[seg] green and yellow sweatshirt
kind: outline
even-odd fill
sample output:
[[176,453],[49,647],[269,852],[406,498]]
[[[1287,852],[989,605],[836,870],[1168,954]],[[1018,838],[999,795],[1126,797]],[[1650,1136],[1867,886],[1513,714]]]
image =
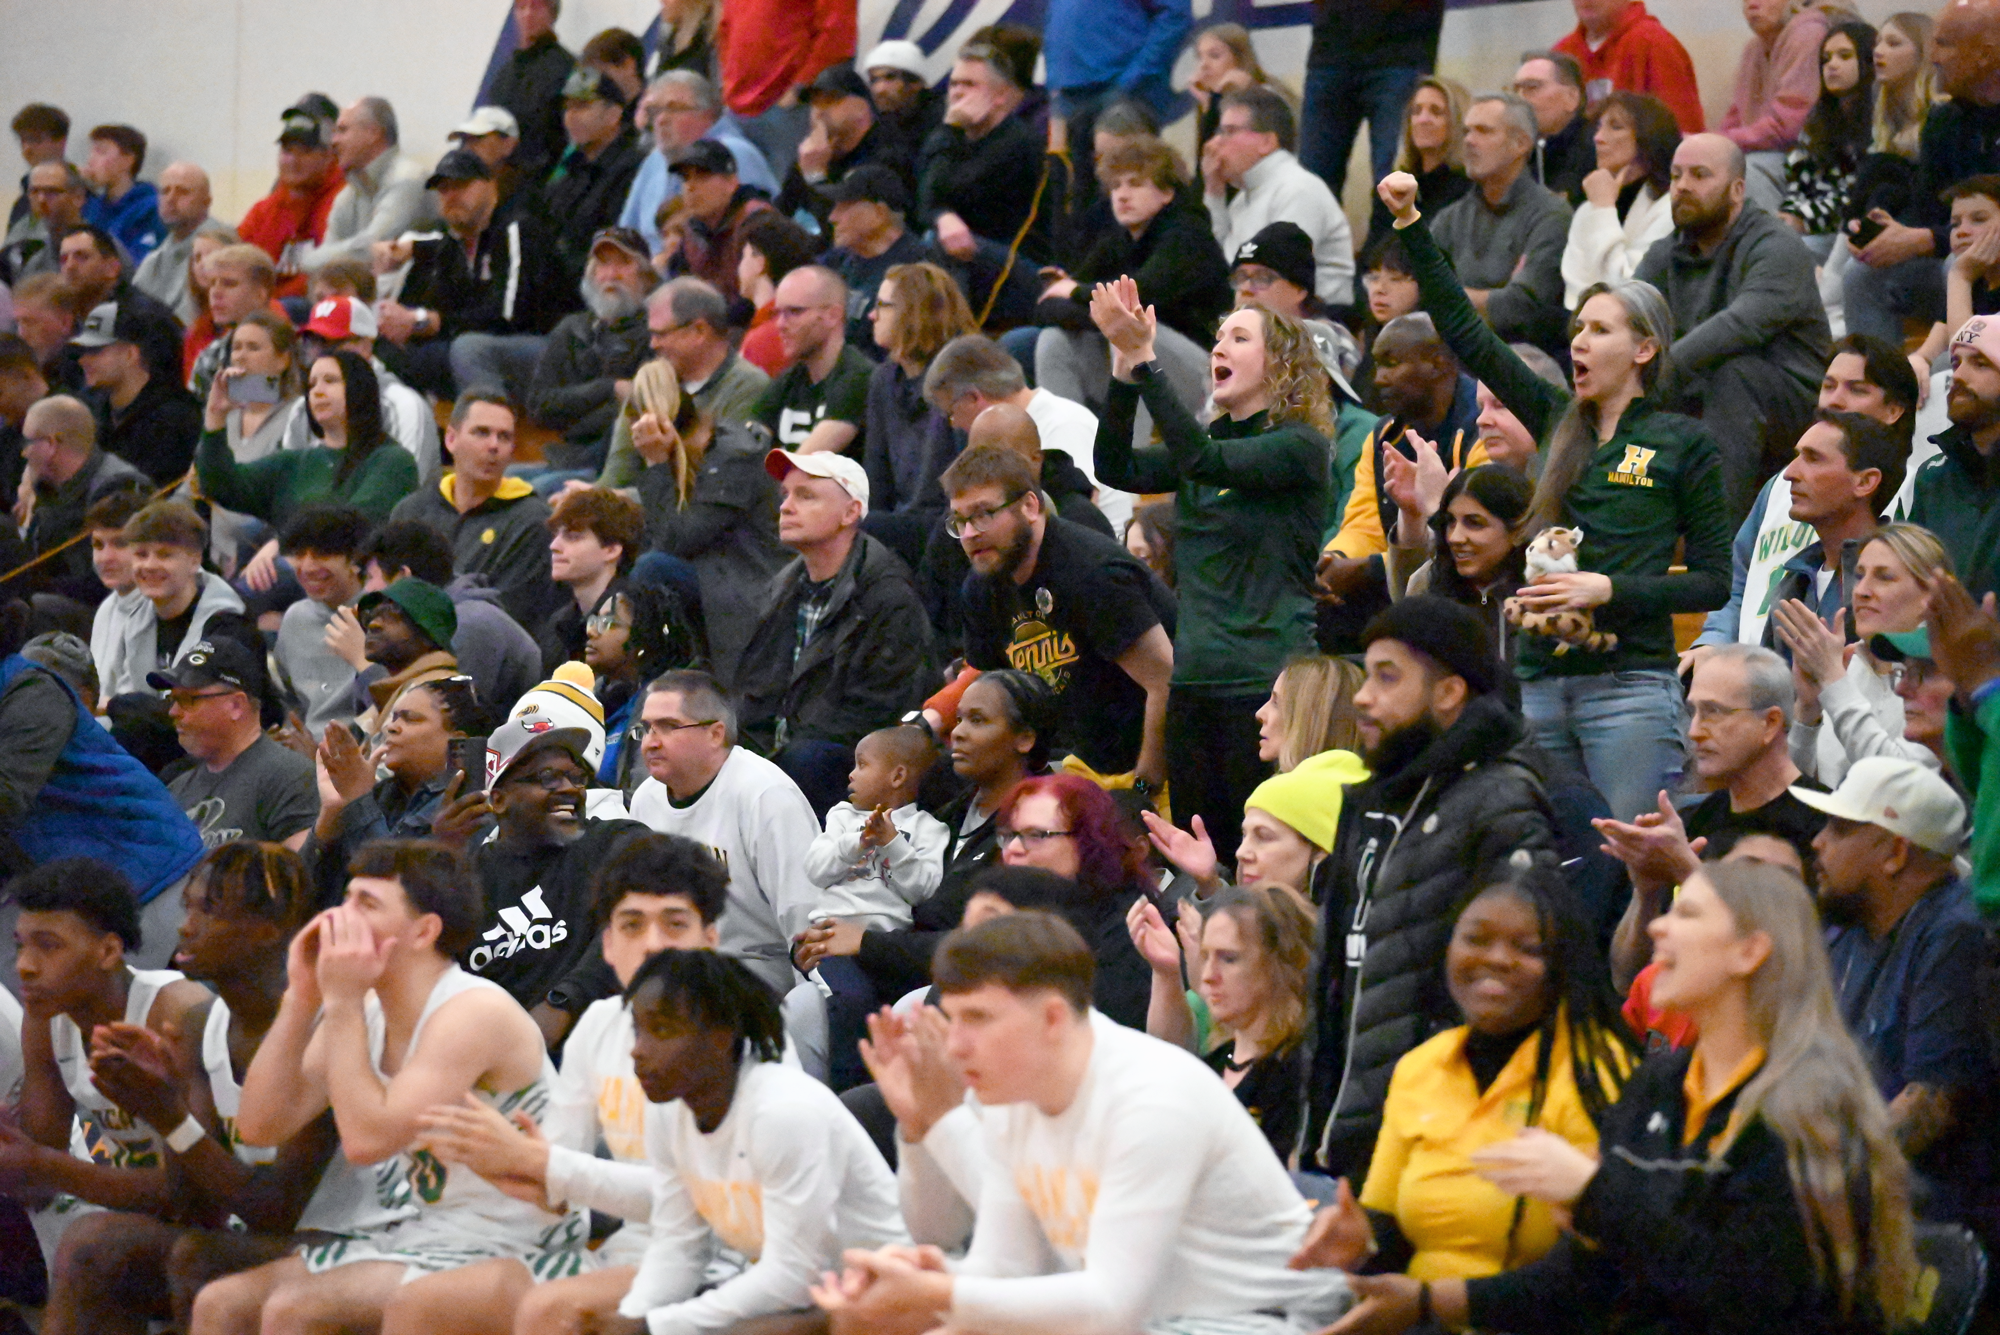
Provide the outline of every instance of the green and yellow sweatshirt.
[[[1574,649],[1558,658],[1553,640],[1538,635],[1521,639],[1516,673],[1525,679],[1671,667],[1676,663],[1673,614],[1713,610],[1729,600],[1731,531],[1723,500],[1718,449],[1700,421],[1664,410],[1642,397],[1628,406],[1609,441],[1602,443],[1565,498],[1563,523],[1583,529],[1579,567],[1612,577],[1612,600],[1593,610],[1597,630],[1618,634],[1618,648],[1606,654]],[[1541,379],[1486,325],[1465,295],[1445,255],[1421,221],[1400,230],[1426,309],[1465,369],[1484,383],[1546,447],[1554,427],[1573,401],[1570,392]],[[1678,550],[1686,570],[1671,574]]]

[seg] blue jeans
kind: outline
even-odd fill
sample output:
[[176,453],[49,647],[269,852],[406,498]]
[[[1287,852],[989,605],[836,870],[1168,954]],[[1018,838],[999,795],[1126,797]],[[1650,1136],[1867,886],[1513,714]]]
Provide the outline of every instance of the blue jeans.
[[1581,769],[1600,792],[1613,818],[1630,822],[1638,813],[1655,809],[1659,790],[1677,785],[1684,765],[1683,697],[1679,679],[1670,668],[1610,672],[1586,676],[1548,677],[1522,682],[1522,709],[1530,742],[1553,757]]
[[524,400],[547,340],[545,336],[534,334],[495,334],[470,332],[457,336],[451,343],[449,354],[451,372],[460,393],[475,387],[503,389],[518,402]]
[[1843,282],[1843,306],[1848,333],[1872,334],[1900,347],[1903,339],[1902,318],[1913,315],[1926,320],[1943,320],[1945,312],[1944,260],[1926,255],[1881,269],[1854,261],[1847,266]]
[[1299,155],[1303,165],[1324,178],[1337,199],[1341,196],[1353,143],[1364,119],[1369,129],[1371,184],[1387,175],[1393,163],[1405,109],[1417,83],[1428,71],[1412,66],[1369,67],[1334,64],[1306,68],[1303,108],[1299,126]]
[[1007,331],[997,337],[997,343],[1019,363],[1028,386],[1032,388],[1038,386],[1035,374],[1036,346],[1041,332],[1041,326],[1025,325]]

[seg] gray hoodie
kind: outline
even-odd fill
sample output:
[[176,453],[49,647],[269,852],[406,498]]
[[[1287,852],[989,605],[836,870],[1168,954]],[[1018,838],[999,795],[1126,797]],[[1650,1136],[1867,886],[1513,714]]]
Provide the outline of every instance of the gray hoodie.
[[[117,695],[151,690],[146,681],[147,673],[156,669],[158,616],[150,602],[145,602],[123,626],[122,642],[111,645],[111,662],[98,664],[100,679],[100,698],[108,700]],[[178,663],[203,637],[209,617],[221,611],[244,612],[244,603],[228,583],[212,573],[203,570],[193,618],[181,643],[174,650],[172,661]]]

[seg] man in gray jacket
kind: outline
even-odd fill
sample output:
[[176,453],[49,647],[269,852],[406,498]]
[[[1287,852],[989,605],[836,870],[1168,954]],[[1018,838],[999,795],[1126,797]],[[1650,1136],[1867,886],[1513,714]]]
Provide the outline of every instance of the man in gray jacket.
[[1433,236],[1452,261],[1470,299],[1502,339],[1554,349],[1565,342],[1561,260],[1567,241],[1571,211],[1566,201],[1541,186],[1527,168],[1540,136],[1533,106],[1514,94],[1489,94],[1471,103],[1464,117],[1465,171],[1476,187],[1440,211],[1431,224]]
[[1831,336],[1815,280],[1813,259],[1797,236],[1770,214],[1745,205],[1745,162],[1742,150],[1721,135],[1703,134],[1683,139],[1672,165],[1671,205],[1676,232],[1652,244],[1634,275],[1665,295],[1675,326],[1669,380],[1659,388],[1662,400],[1702,419],[1719,446],[1731,523],[1742,521],[1764,479],[1783,465],[1814,413],[1819,382],[1831,356]]

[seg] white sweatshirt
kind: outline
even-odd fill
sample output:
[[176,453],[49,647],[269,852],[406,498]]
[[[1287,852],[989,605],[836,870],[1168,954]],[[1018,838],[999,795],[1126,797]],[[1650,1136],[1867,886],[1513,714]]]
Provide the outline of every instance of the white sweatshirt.
[[811,911],[812,918],[860,918],[870,930],[892,930],[912,925],[912,907],[933,895],[941,881],[944,855],[950,841],[950,831],[943,823],[911,802],[889,813],[898,834],[886,845],[863,852],[860,837],[871,813],[846,801],[829,809],[824,831],[813,840],[804,857],[807,876],[821,891]]
[[[774,1063],[751,1062],[741,1070],[730,1110],[716,1130],[703,1135],[683,1102],[646,1107],[646,1149],[651,1165],[651,1243],[618,1312],[646,1320],[651,1335],[690,1335],[722,1329],[746,1318],[809,1307],[809,1288],[825,1270],[837,1268],[844,1248],[907,1243],[890,1171],[868,1136],[831,1091],[799,1070]],[[602,1200],[628,1204],[635,1178],[627,1165],[565,1157],[564,1185],[572,1201],[598,1206]],[[752,1260],[742,1273],[698,1295],[708,1255],[717,1241]],[[551,1153],[550,1190],[556,1189],[556,1155]]]
[[987,1152],[973,1241],[955,1284],[949,1326],[982,1335],[1125,1335],[1155,1322],[1188,1317],[1224,1318],[1283,1310],[1315,1328],[1330,1321],[1350,1300],[1345,1278],[1338,1270],[1292,1271],[1285,1266],[1305,1236],[1312,1213],[1236,1095],[1192,1054],[1091,1013],[1094,1047],[1083,1081],[1069,1107],[1052,1118],[1026,1102],[984,1108],[982,1116]]
[[664,784],[651,777],[641,784],[630,804],[630,816],[660,832],[687,837],[709,849],[729,871],[728,904],[719,924],[721,952],[743,960],[781,996],[799,981],[789,962],[790,940],[809,925],[817,893],[804,869],[804,854],[820,831],[809,802],[793,781],[773,763],[735,745],[709,786],[686,807],[672,804]]
[[627,1221],[605,1244],[598,1259],[604,1264],[637,1264],[648,1243],[652,1171],[645,1161],[644,1126],[647,1103],[633,1066],[634,1025],[621,996],[593,1002],[583,1013],[565,1043],[562,1063],[552,1090],[548,1113],[541,1129],[551,1148],[546,1192],[553,1204],[567,1199],[557,1184],[568,1182],[563,1166],[573,1159],[591,1160],[600,1137],[608,1148],[614,1162],[637,1166],[638,1172],[624,1210],[598,1207]]

